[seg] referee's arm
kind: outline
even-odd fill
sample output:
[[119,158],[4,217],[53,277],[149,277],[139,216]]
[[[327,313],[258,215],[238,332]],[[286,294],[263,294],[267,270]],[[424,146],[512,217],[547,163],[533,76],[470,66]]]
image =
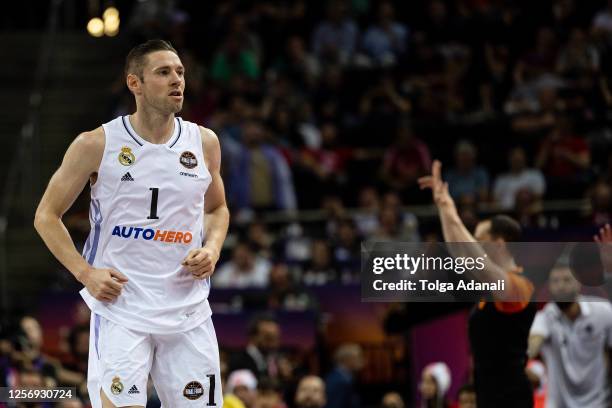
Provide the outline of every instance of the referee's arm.
[[431,176],[422,177],[419,180],[420,189],[431,188],[435,204],[437,206],[445,241],[451,243],[471,243],[471,245],[456,245],[449,248],[453,256],[460,257],[483,258],[485,266],[483,270],[479,272],[479,279],[486,282],[496,282],[501,279],[506,282],[507,286],[511,285],[512,281],[508,282],[508,272],[505,271],[487,257],[485,251],[474,237],[467,229],[460,218],[453,200],[448,191],[448,183],[444,182],[441,177],[441,163],[437,160],[435,160],[432,167],[432,172]]

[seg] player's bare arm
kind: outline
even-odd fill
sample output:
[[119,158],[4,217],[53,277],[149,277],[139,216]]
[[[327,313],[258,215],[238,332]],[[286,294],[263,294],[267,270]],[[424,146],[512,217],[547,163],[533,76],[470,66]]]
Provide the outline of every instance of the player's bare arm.
[[[432,166],[432,175],[419,178],[418,182],[421,189],[431,188],[434,201],[437,207],[442,227],[444,238],[446,242],[468,243],[474,243],[474,245],[463,245],[450,248],[463,253],[453,253],[454,256],[475,257],[482,257],[485,253],[484,249],[479,245],[477,245],[477,241],[464,225],[457,211],[454,201],[450,195],[448,189],[448,184],[442,180],[441,173],[442,163],[436,159]],[[507,280],[507,272],[505,271],[487,257],[485,257],[485,268],[479,273],[478,277],[484,281],[494,282],[498,280]]]
[[120,295],[123,286],[127,279],[124,275],[119,272],[109,269],[97,269],[88,264],[78,252],[62,220],[63,215],[72,205],[87,183],[96,173],[102,158],[104,149],[104,132],[101,127],[93,131],[80,134],[69,147],[59,168],[52,177],[36,211],[34,226],[51,252],[75,277],[78,281],[85,285],[91,294],[97,299],[103,301],[111,301]]
[[540,335],[530,335],[528,341],[528,348],[527,353],[529,358],[532,359],[537,357],[540,353],[541,348],[545,340],[544,336]]
[[224,185],[220,174],[221,162],[221,152],[218,137],[210,130],[200,126],[205,161],[212,178],[211,183],[204,197],[205,203],[204,213],[206,241],[204,247],[191,251],[183,263],[196,279],[205,279],[213,274],[229,225],[229,211],[226,203]]

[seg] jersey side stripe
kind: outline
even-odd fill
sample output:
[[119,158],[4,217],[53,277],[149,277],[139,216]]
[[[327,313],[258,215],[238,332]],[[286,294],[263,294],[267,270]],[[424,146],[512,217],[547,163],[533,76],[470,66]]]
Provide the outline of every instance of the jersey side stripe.
[[92,200],[91,203],[95,213],[93,218],[95,223],[94,227],[93,236],[93,240],[91,252],[87,261],[91,266],[95,259],[100,236],[101,224],[103,219],[101,213],[99,206],[99,200]]
[[100,315],[96,314],[95,315],[95,324],[94,328],[95,338],[95,345],[96,353],[98,357],[99,360],[100,358],[98,343],[99,341],[100,319]]

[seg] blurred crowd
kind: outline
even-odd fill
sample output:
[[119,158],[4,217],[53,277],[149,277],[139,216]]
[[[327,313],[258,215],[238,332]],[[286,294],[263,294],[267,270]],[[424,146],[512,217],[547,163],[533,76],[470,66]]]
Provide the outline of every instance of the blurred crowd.
[[[229,201],[235,215],[250,211],[319,209],[328,196],[339,197],[348,208],[357,207],[363,188],[373,188],[379,193],[396,192],[404,205],[428,203],[428,197],[417,190],[416,179],[429,171],[432,157],[442,158],[453,197],[466,206],[491,205],[503,211],[518,212],[526,222],[532,222],[542,199],[592,199],[595,223],[601,224],[610,218],[612,87],[612,51],[611,2],[600,1],[552,0],[539,2],[489,0],[423,1],[410,2],[329,0],[324,2],[284,1],[245,2],[228,0],[197,6],[188,2],[151,0],[138,3],[132,11],[131,31],[135,41],[156,36],[170,39],[180,53],[186,69],[187,91],[183,117],[211,128],[220,136],[224,158],[224,174]],[[116,84],[112,116],[132,112],[132,99],[120,77]]]

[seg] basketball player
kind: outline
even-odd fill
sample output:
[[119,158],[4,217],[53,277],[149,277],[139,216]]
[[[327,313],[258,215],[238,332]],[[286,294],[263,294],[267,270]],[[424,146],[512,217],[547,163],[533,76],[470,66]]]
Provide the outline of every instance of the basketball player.
[[[147,380],[150,373],[164,407],[222,406],[218,345],[211,318],[211,310],[207,300],[212,275],[228,228],[229,217],[220,170],[220,148],[218,139],[212,131],[174,116],[182,109],[185,86],[184,68],[176,51],[168,42],[153,40],[137,46],[128,55],[126,61],[126,82],[136,101],[136,113],[113,120],[92,131],[80,134],[69,147],[60,167],[51,179],[37,210],[35,227],[53,254],[84,286],[81,295],[92,311],[88,375],[88,388],[93,407],[145,407],[147,399]],[[91,187],[90,234],[81,257],[61,219],[88,181]]]
[[474,379],[478,407],[512,408],[533,407],[533,399],[531,386],[525,372],[529,331],[536,312],[535,304],[530,301],[534,288],[533,284],[519,273],[523,270],[516,265],[510,253],[505,247],[505,243],[518,240],[521,232],[520,225],[508,216],[497,216],[478,224],[474,236],[467,230],[460,218],[454,203],[448,192],[448,184],[441,179],[441,163],[437,160],[433,163],[431,175],[419,179],[420,188],[430,188],[439,213],[445,242],[474,243],[474,245],[461,245],[453,248],[463,253],[452,255],[474,257],[482,256],[483,250],[477,242],[494,242],[499,249],[485,258],[485,269],[478,272],[478,279],[494,282],[500,279],[505,282],[505,291],[494,294],[494,302],[480,302],[472,311],[469,318],[469,335],[474,363]]

